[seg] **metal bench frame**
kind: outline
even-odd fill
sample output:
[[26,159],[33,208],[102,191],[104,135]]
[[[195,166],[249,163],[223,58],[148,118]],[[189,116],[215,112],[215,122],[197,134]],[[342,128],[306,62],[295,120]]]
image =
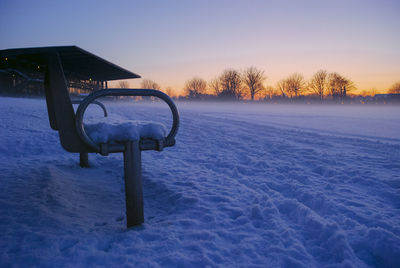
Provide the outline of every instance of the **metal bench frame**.
[[[153,150],[162,151],[164,147],[169,147],[175,145],[175,139],[179,126],[179,115],[176,107],[173,101],[167,95],[160,91],[149,89],[109,89],[97,90],[90,94],[81,101],[75,115],[69,93],[60,57],[58,53],[49,53],[45,55],[47,65],[45,79],[45,89],[48,114],[51,128],[59,132],[60,142],[63,148],[69,152],[80,153],[80,165],[84,167],[88,167],[88,153],[99,153],[105,156],[111,153],[117,153],[122,152],[124,159],[124,172],[126,204],[127,227],[138,225],[144,222],[142,182],[141,161],[141,151],[146,150]],[[112,144],[97,144],[88,137],[85,131],[83,121],[84,114],[87,108],[91,104],[99,104],[96,99],[106,96],[151,96],[159,98],[168,104],[173,116],[173,122],[168,136],[161,140],[143,139],[136,141],[128,141],[124,143]],[[103,110],[106,116],[106,109]]]

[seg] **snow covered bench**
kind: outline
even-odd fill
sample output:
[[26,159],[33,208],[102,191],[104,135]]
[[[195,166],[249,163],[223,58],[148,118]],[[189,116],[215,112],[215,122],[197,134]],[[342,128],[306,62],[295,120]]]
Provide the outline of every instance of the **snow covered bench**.
[[[175,136],[178,130],[179,116],[177,109],[172,100],[165,94],[157,90],[145,89],[110,89],[95,91],[84,99],[79,106],[76,113],[76,129],[79,136],[92,150],[105,156],[111,153],[123,152],[124,158],[125,187],[126,199],[127,223],[128,227],[142,223],[144,221],[141,173],[141,150],[154,150],[161,151],[166,147],[175,145]],[[88,106],[97,99],[105,96],[151,96],[160,98],[166,102],[171,110],[173,117],[173,121],[171,129],[168,135],[165,126],[156,123],[128,122],[116,125],[103,123],[91,124],[85,125],[83,122],[84,114]]]
[[[67,77],[80,81],[87,81],[91,85],[107,85],[107,81],[123,79],[138,78],[141,77],[75,46],[67,46],[65,47],[49,47],[0,50],[0,56],[7,58],[7,68],[11,67],[28,72],[39,72],[43,70],[47,109],[51,128],[58,131],[61,145],[66,151],[80,154],[80,166],[88,166],[88,153],[98,153],[105,156],[111,153],[123,153],[124,159],[124,170],[127,224],[128,227],[144,223],[143,201],[141,172],[141,150],[153,150],[162,151],[165,147],[174,146],[179,124],[179,114],[173,101],[163,92],[151,89],[102,89],[94,91],[81,101],[75,113],[69,94]],[[95,125],[85,125],[83,121],[85,111],[90,104],[97,104],[102,108],[106,117],[107,113],[105,108],[97,99],[106,96],[150,96],[158,98],[166,102],[172,113],[173,121],[168,135],[165,126],[152,123],[145,124],[141,123],[126,123],[118,125],[99,124]]]

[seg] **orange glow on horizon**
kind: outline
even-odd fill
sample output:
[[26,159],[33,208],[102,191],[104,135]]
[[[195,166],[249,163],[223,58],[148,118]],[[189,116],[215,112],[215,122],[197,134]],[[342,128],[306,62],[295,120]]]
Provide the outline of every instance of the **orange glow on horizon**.
[[[400,67],[396,55],[357,51],[345,51],[339,52],[335,51],[305,50],[297,50],[293,49],[291,52],[285,51],[256,52],[232,57],[208,58],[204,57],[187,61],[155,63],[151,65],[141,66],[137,66],[129,62],[122,62],[121,65],[132,71],[139,73],[143,78],[150,79],[158,83],[162,88],[171,87],[176,94],[182,94],[184,85],[186,81],[195,77],[204,78],[207,82],[217,77],[226,69],[234,69],[241,71],[248,67],[253,66],[264,71],[266,78],[264,85],[275,87],[278,81],[287,77],[293,73],[298,73],[303,75],[306,81],[310,79],[314,73],[321,69],[325,70],[329,73],[336,72],[353,82],[356,88],[351,93],[356,94],[360,94],[365,91],[375,91],[379,93],[385,93],[395,83],[400,80]],[[132,85],[140,86],[140,80],[132,80]]]
[[[359,79],[354,79],[350,76],[343,75],[347,78],[353,81],[356,88],[350,91],[349,94],[360,95],[367,95],[382,94],[386,93],[392,85],[398,81],[400,76],[392,75],[394,76],[389,76],[388,79],[384,81],[371,81],[371,77],[367,76],[363,80]],[[158,80],[156,76],[148,78],[156,82],[160,85],[162,90],[164,90],[167,88],[171,88],[174,93],[173,96],[179,96],[184,95],[184,85],[186,81],[196,76],[196,75],[189,77],[185,77],[173,79],[163,79],[162,75]],[[270,77],[267,73],[267,78],[264,84],[266,86],[270,86],[275,87],[278,81],[285,78],[291,74],[289,73],[278,77]],[[128,84],[129,87],[140,88],[140,84],[143,79],[131,79],[129,80],[125,80]],[[121,81],[109,81],[109,87],[118,87],[118,83]],[[203,77],[207,82],[218,76],[216,74],[215,76]],[[308,76],[304,76],[306,81],[311,78],[312,74]],[[211,94],[213,93],[208,91],[207,93]]]

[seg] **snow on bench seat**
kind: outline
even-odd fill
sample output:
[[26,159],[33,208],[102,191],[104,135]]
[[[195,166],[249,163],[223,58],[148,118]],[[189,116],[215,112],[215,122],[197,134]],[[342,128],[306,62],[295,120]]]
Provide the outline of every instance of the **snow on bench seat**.
[[167,128],[163,124],[151,122],[135,121],[128,121],[130,122],[116,123],[108,123],[103,122],[91,124],[85,124],[85,130],[87,134],[94,142],[98,144],[105,143],[110,143],[130,141],[137,141],[144,138],[155,139],[157,140],[165,138],[167,135]]

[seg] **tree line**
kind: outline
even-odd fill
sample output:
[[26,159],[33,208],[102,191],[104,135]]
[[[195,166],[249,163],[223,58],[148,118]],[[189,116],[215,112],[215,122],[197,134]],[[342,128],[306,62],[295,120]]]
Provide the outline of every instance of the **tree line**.
[[[223,100],[239,100],[247,98],[253,101],[257,99],[299,99],[308,96],[321,100],[328,98],[339,101],[343,101],[348,95],[352,91],[357,88],[351,80],[336,72],[329,73],[325,70],[319,70],[307,81],[302,74],[294,73],[283,79],[277,82],[276,86],[268,86],[264,84],[267,78],[263,70],[253,67],[249,67],[241,71],[234,69],[226,69],[218,76],[208,82],[204,79],[196,76],[186,81],[183,88],[183,96],[179,97],[194,100],[208,99]],[[144,79],[141,83],[141,87],[161,90],[161,88],[155,81],[148,79]],[[400,82],[397,82],[387,93],[400,93]],[[171,96],[173,92],[172,88],[167,87],[164,92]]]

